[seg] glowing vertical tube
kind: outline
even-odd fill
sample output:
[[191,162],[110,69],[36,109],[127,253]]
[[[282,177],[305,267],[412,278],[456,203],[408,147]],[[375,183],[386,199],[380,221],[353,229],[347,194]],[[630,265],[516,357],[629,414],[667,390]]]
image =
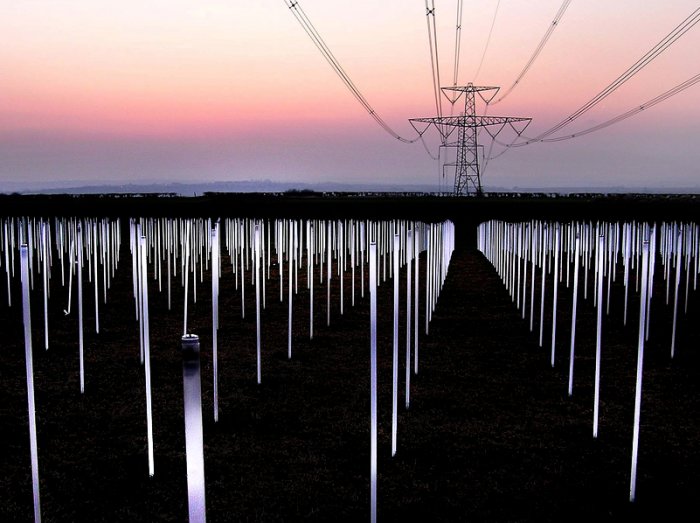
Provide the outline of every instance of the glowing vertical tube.
[[639,292],[639,281],[641,268],[639,260],[640,253],[641,249],[639,243],[641,231],[646,226],[639,224],[640,225],[635,224],[634,252],[634,256],[631,262],[631,267],[634,268],[636,264],[635,279],[635,292]]
[[530,332],[534,331],[533,330],[534,322],[534,305],[535,283],[536,257],[536,252],[537,230],[533,224],[531,239],[530,249],[531,253],[531,279],[530,306]]
[[580,239],[579,233],[576,233],[575,242],[574,265],[574,273],[573,296],[572,311],[571,332],[570,353],[569,370],[568,395],[571,396],[573,389],[573,375],[574,371],[575,349],[576,319],[577,312],[578,290],[579,261]]
[[107,274],[108,258],[106,258],[106,235],[105,230],[106,226],[106,222],[103,220],[100,228],[101,240],[100,244],[101,248],[101,255],[103,270],[103,301],[106,305],[107,297],[107,293],[108,281]]
[[685,289],[684,309],[684,313],[687,314],[688,308],[689,280],[690,282],[690,259],[692,244],[692,238],[689,233],[693,232],[686,227],[686,240],[684,250],[685,248],[685,266],[686,270]]
[[351,220],[350,225],[350,232],[351,254],[351,304],[354,308],[355,302],[355,278],[356,256],[356,226],[355,222]]
[[256,301],[256,344],[257,366],[257,383],[261,384],[261,331],[260,302],[260,267],[261,245],[260,229],[258,224],[255,227],[254,245],[255,265],[255,279]]
[[43,301],[44,323],[44,334],[45,350],[48,350],[49,346],[48,321],[48,273],[49,269],[48,258],[47,228],[47,224],[42,219],[41,226],[41,238],[42,258],[43,268],[42,272],[43,280]]
[[187,468],[188,500],[189,519],[190,523],[202,523],[206,521],[204,465],[200,366],[200,350],[199,337],[195,335],[183,335],[182,340],[183,368],[183,386],[185,425],[185,435]]
[[392,372],[393,381],[392,382],[392,449],[391,454],[393,457],[396,453],[397,441],[397,419],[398,387],[398,356],[399,334],[399,235],[395,233],[394,237],[393,264],[394,286],[394,305],[393,328],[393,349]]
[[433,227],[432,249],[431,276],[431,288],[430,309],[429,320],[432,321],[432,313],[433,313],[439,292],[440,266],[440,241],[439,234],[440,230],[438,224],[434,224]]
[[520,294],[521,287],[520,283],[521,281],[521,262],[523,259],[522,247],[523,237],[522,224],[517,224],[517,234],[515,238],[515,245],[514,260],[516,265],[517,277],[514,277],[514,283],[516,282],[517,289],[513,289],[516,295],[516,305],[519,310],[521,303],[521,292]]
[[513,234],[512,227],[507,227],[504,234],[504,243],[503,248],[504,252],[503,275],[502,279],[506,288],[509,292],[510,297],[513,298],[511,282],[513,272],[512,269],[513,262],[512,255],[512,240]]
[[674,304],[673,315],[672,337],[671,344],[671,358],[673,358],[675,354],[676,328],[677,324],[678,300],[680,281],[681,262],[682,244],[682,228],[677,231],[676,248],[676,260],[675,267],[676,271],[675,276]]
[[331,325],[330,324],[330,303],[331,269],[332,262],[331,259],[331,222],[329,221],[327,225],[327,239],[326,243],[327,257],[327,326]]
[[414,283],[414,331],[414,373],[418,375],[418,364],[419,360],[418,353],[419,349],[418,342],[419,294],[419,260],[420,256],[419,235],[416,230],[414,233],[414,256],[415,260]]
[[170,312],[171,308],[171,271],[172,273],[170,249],[173,249],[172,242],[172,228],[169,222],[166,233],[167,243],[166,253],[167,261],[167,287],[168,309]]
[[135,319],[139,322],[139,298],[138,283],[137,258],[137,244],[135,234],[135,230],[136,226],[134,220],[130,218],[130,251],[132,255],[132,277],[133,291],[135,310]]
[[344,277],[346,261],[345,229],[342,221],[338,225],[339,229],[338,248],[339,251],[338,256],[338,266],[340,289],[340,314],[344,315]]
[[97,225],[96,220],[93,224],[92,240],[93,254],[93,258],[94,260],[93,265],[95,300],[95,332],[99,334],[99,296],[98,273],[97,241]]
[[187,335],[188,331],[187,327],[188,321],[188,310],[189,272],[190,246],[190,237],[191,221],[188,219],[186,228],[185,251],[186,251],[184,255],[185,259],[184,278],[184,307],[183,330],[183,336]]
[[570,275],[571,261],[572,239],[571,232],[572,228],[572,224],[568,224],[566,231],[566,239],[565,241],[567,258],[566,261],[566,287],[569,288],[570,284]]
[[[283,264],[284,260],[282,244],[284,240],[284,229],[285,223],[281,221],[276,221],[276,248],[278,261],[279,273],[280,301],[281,304],[283,301]],[[287,254],[289,257],[289,249],[287,249]]]
[[[267,251],[263,251],[267,253],[267,279],[271,278],[270,277],[271,251],[270,247],[271,241],[270,237],[271,233],[271,229],[269,225],[269,220],[266,220],[266,224],[265,228],[267,241]],[[264,304],[264,297],[263,302]]]
[[609,227],[609,231],[610,237],[609,235],[607,248],[608,260],[607,268],[608,276],[607,284],[606,305],[606,315],[609,315],[610,304],[611,284],[614,278],[613,254],[613,246],[612,244],[613,238],[612,234],[614,234],[612,229],[613,228]]
[[365,222],[360,222],[360,253],[361,275],[361,298],[364,298],[364,280],[365,282],[364,273],[365,247],[366,235]]
[[624,279],[624,302],[623,325],[626,325],[627,319],[628,300],[629,288],[630,251],[631,231],[629,224],[625,224],[623,228],[623,237]]
[[245,226],[241,225],[240,234],[239,238],[241,238],[241,245],[240,268],[241,296],[241,310],[242,318],[245,318],[245,280],[244,276],[245,272],[244,267],[244,253],[243,246],[245,243],[245,238],[244,227]]
[[306,261],[307,287],[307,289],[310,289],[311,277],[312,251],[311,246],[311,227],[312,229],[311,221],[307,220],[306,223],[306,254],[307,252]]
[[371,461],[370,466],[371,483],[370,488],[370,501],[371,523],[376,523],[377,513],[377,333],[376,329],[377,319],[377,249],[376,242],[371,242],[369,248],[369,261],[370,319],[370,392],[371,442],[370,457]]
[[63,222],[56,218],[55,219],[55,225],[54,225],[56,232],[56,248],[59,259],[61,270],[61,286],[64,287],[65,285],[65,278],[64,255],[64,249]]
[[144,307],[143,294],[144,278],[142,270],[142,263],[141,259],[146,255],[145,248],[142,248],[140,240],[142,233],[142,228],[140,224],[136,226],[136,233],[134,237],[134,258],[136,259],[137,281],[137,289],[138,291],[136,300],[137,302],[139,325],[140,361],[143,366],[145,358],[144,349],[145,342],[144,333]]
[[671,233],[671,228],[667,226],[662,225],[662,235],[665,230],[665,240],[664,244],[665,250],[664,277],[666,281],[666,306],[669,302],[670,276],[673,237],[675,236],[676,228],[676,223],[673,227],[674,234]]
[[645,339],[644,332],[646,321],[647,299],[647,291],[649,283],[649,241],[644,241],[642,251],[642,293],[640,303],[640,316],[638,342],[638,357],[636,378],[635,401],[632,454],[630,485],[630,502],[634,502],[636,494],[636,483],[640,418],[643,371],[644,347]]
[[[527,287],[527,266],[529,255],[529,250],[527,246],[528,242],[528,237],[530,233],[530,229],[527,225],[522,238],[520,247],[522,259],[522,307],[521,318],[525,320],[526,314],[526,307],[527,299],[526,301]],[[567,288],[569,281],[568,263],[567,266]],[[568,250],[567,252],[567,258],[569,255]],[[519,270],[520,272],[520,265]]]
[[163,219],[159,219],[157,223],[156,252],[157,271],[154,277],[158,282],[159,292],[162,292],[162,262],[161,264],[162,256],[161,252],[163,241],[161,235],[161,226]]
[[211,232],[212,238],[212,335],[213,382],[214,421],[218,422],[219,411],[218,380],[218,328],[219,306],[219,249],[220,245],[219,238],[219,224],[218,221]]
[[[245,263],[246,270],[249,267],[250,261],[249,251],[252,249],[251,240],[250,238],[251,234],[250,230],[251,224],[249,220],[246,220],[241,223],[241,233],[242,249],[242,253],[244,253]],[[251,284],[254,280],[254,276],[252,273],[251,280]]]
[[5,257],[7,287],[8,307],[11,307],[11,278],[10,255],[8,227],[8,223],[5,221],[4,226],[5,235],[4,233]]
[[193,304],[197,304],[197,260],[199,255],[201,255],[201,251],[199,249],[199,231],[198,222],[194,220],[195,229],[193,233],[194,239],[193,237],[194,243],[192,247],[191,259],[192,265]]
[[557,306],[560,266],[560,254],[561,232],[560,225],[557,223],[555,232],[554,259],[554,263],[553,298],[552,321],[551,353],[551,358],[550,362],[552,367],[554,367],[555,361],[556,336],[557,316]]
[[597,270],[597,323],[596,346],[595,380],[594,389],[594,409],[593,432],[593,437],[597,439],[598,431],[599,405],[600,387],[601,343],[602,321],[602,313],[603,267],[604,236],[601,234],[599,238],[597,256],[598,261]]
[[388,251],[388,243],[387,238],[388,232],[387,230],[388,226],[387,222],[379,223],[379,239],[380,243],[379,248],[379,252],[381,256],[382,264],[382,277],[381,281],[384,282],[386,281],[386,261],[387,257],[386,254]]
[[[259,250],[259,254],[261,258],[261,266],[262,278],[261,282],[262,286],[261,292],[262,298],[262,308],[265,309],[266,307],[266,289],[265,266],[265,244],[263,240],[265,236],[265,232],[266,228],[262,222],[260,225],[261,229],[260,230],[261,237]],[[268,272],[269,275],[269,269]]]
[[314,245],[314,227],[312,224],[309,230],[310,232],[307,239],[308,243],[307,268],[308,270],[308,280],[310,295],[310,319],[309,317],[310,325],[310,339],[313,339],[314,317],[313,304],[314,286],[313,267]]
[[[292,285],[292,270],[293,258],[296,257],[296,249],[290,248],[288,252],[288,262],[289,266],[288,271],[288,359],[291,359],[292,355],[292,302],[293,298]],[[292,225],[293,223],[290,219],[290,231],[289,229],[290,237],[290,247],[292,242],[292,227],[296,228],[296,224]],[[280,259],[280,266],[283,262],[283,259]]]
[[410,405],[410,388],[411,366],[411,322],[412,304],[411,300],[412,266],[411,260],[412,256],[412,230],[407,231],[407,246],[406,250],[407,260],[407,272],[406,289],[407,295],[406,300],[406,365],[405,369],[406,373],[405,386],[405,400],[406,410]]
[[298,293],[298,272],[301,255],[299,241],[299,227],[297,222],[295,220],[294,225],[293,247],[294,251],[294,294]]
[[147,268],[146,255],[146,237],[141,235],[139,248],[141,250],[140,263],[142,302],[142,317],[145,372],[146,392],[147,428],[148,452],[149,476],[154,476],[154,471],[153,439],[152,420],[152,406],[151,383],[150,360],[150,335],[149,322],[148,299]]
[[71,238],[70,244],[68,250],[68,252],[70,259],[68,270],[69,279],[68,284],[68,298],[67,309],[63,311],[65,315],[69,315],[71,311],[72,295],[72,280],[74,271],[75,261],[75,239]]
[[432,262],[431,258],[432,250],[432,239],[433,233],[431,224],[426,232],[427,234],[426,259],[425,298],[425,334],[429,335],[429,313],[430,303],[431,281],[431,266]]
[[696,225],[693,232],[693,246],[692,251],[694,259],[693,280],[693,290],[697,290],[697,277],[700,270],[700,254],[699,250],[700,244],[700,226]]
[[542,347],[543,341],[544,316],[545,298],[545,289],[547,257],[547,245],[548,227],[544,225],[541,249],[541,292],[540,315],[540,325],[539,346]]
[[592,248],[591,234],[592,224],[586,226],[585,229],[584,256],[583,263],[584,261],[584,300],[587,300],[588,284],[588,276],[590,267]]
[[41,522],[39,471],[38,466],[37,436],[35,410],[32,349],[30,300],[29,283],[28,248],[26,244],[20,246],[22,292],[26,371],[29,426],[32,479],[34,511],[34,522]]
[[81,223],[78,223],[77,228],[77,240],[78,244],[77,248],[78,270],[78,306],[79,328],[79,356],[80,378],[80,389],[81,393],[84,393],[84,355],[83,326],[83,294],[82,289],[83,285],[82,276],[82,256],[83,252],[82,233]]
[[324,257],[323,255],[325,251],[326,241],[326,236],[324,225],[322,223],[319,226],[319,232],[318,236],[319,244],[318,252],[319,268],[319,284],[323,284],[323,275]]
[[650,244],[649,277],[649,283],[647,291],[646,319],[645,334],[645,341],[648,341],[651,312],[651,300],[653,292],[653,280],[655,271],[656,235],[656,227],[655,225],[650,228],[649,237]]

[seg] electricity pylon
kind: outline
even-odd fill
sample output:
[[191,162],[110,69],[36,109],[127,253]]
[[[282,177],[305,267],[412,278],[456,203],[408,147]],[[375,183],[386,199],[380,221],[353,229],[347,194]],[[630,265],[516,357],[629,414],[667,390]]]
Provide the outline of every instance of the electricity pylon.
[[[479,149],[478,139],[479,129],[484,128],[493,140],[507,125],[519,136],[530,123],[531,118],[487,116],[480,116],[476,114],[476,94],[488,105],[498,92],[499,87],[483,86],[474,86],[470,82],[465,86],[442,87],[443,94],[449,98],[447,92],[454,93],[450,101],[454,104],[460,97],[464,96],[464,113],[457,116],[440,116],[428,118],[415,118],[409,120],[418,133],[422,135],[430,125],[434,125],[440,134],[443,147],[455,147],[457,151],[455,163],[444,164],[448,167],[454,166],[455,172],[454,192],[456,196],[468,195],[473,193],[479,196],[483,194],[481,182],[481,170],[478,153]],[[452,142],[448,141],[457,129],[457,140]],[[421,131],[417,128],[423,123]]]

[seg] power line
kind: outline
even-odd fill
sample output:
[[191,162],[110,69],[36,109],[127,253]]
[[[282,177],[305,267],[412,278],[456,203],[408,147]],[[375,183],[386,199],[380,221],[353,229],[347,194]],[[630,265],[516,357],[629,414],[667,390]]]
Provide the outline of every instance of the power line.
[[[562,141],[580,137],[605,128],[620,122],[638,114],[643,111],[663,102],[687,89],[700,82],[700,72],[687,80],[643,103],[627,111],[596,125],[578,132],[568,135],[539,140],[540,143],[549,143]],[[494,138],[493,142],[506,148],[494,156],[490,156],[490,149],[486,162],[499,158],[513,146],[513,141],[509,144],[500,141]]]
[[700,82],[700,73],[696,75],[640,105],[633,108],[615,117],[594,126],[570,135],[551,138],[540,140],[543,142],[556,142],[570,139],[582,136],[605,128],[631,117],[672,97],[699,82]]
[[461,30],[462,22],[463,4],[463,0],[457,0],[457,13],[456,30],[455,41],[454,64],[453,85],[457,85],[460,56],[461,48]]
[[409,139],[403,137],[396,132],[381,118],[352,81],[340,64],[307,16],[300,5],[299,1],[293,0],[283,0],[285,4],[293,14],[299,23],[337,75],[355,98],[375,121],[381,127],[389,134],[398,140],[405,143],[413,143],[420,139],[422,133],[418,133],[417,138]]
[[430,6],[428,0],[425,0],[426,17],[431,63],[431,68],[436,108],[436,112],[442,116],[442,99],[440,95],[440,77],[439,60],[435,19],[435,9],[434,0],[430,0]]
[[485,154],[482,169],[482,176],[485,175],[488,165],[489,161],[499,156],[493,157],[491,157],[491,153],[496,142],[495,136],[490,142],[488,152]]
[[557,124],[534,138],[529,138],[523,142],[511,144],[510,147],[518,147],[541,141],[565,127],[598,104],[639,72],[647,65],[660,55],[681,37],[696,25],[700,19],[700,9],[699,7],[684,20],[634,64],[600,92],[569,116],[561,121]]
[[[431,0],[432,19],[432,23],[433,37],[435,49],[435,54],[436,74],[438,82],[438,86],[441,87],[441,82],[440,67],[438,47],[438,42],[436,25],[435,12],[435,7],[434,0]],[[442,115],[442,100],[440,97],[440,110],[439,114]]]
[[513,84],[492,104],[497,104],[508,96],[520,82],[525,75],[534,63],[558,25],[566,10],[571,2],[571,0],[564,0],[550,25],[530,58],[516,78]]
[[[483,64],[490,43],[493,30],[498,12],[500,4],[500,0],[497,1],[497,2],[488,36],[481,58],[479,65],[473,79],[474,83],[475,82],[479,74]],[[456,78],[455,80],[455,86],[456,84]]]

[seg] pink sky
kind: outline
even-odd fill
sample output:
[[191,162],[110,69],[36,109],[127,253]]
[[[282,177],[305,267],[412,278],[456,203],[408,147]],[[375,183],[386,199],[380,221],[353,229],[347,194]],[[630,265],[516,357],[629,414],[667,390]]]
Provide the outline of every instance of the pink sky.
[[[436,183],[437,167],[419,144],[405,145],[384,134],[352,98],[280,0],[251,2],[137,1],[21,1],[0,5],[0,72],[0,191],[3,181],[56,179],[118,182],[148,179],[169,181],[269,179],[307,181],[381,180],[393,183]],[[514,150],[490,164],[485,183],[502,186],[583,185],[608,184],[635,187],[661,184],[700,187],[698,140],[700,133],[700,84],[626,122],[586,137],[557,144],[538,144]],[[534,117],[530,135],[548,128],[599,92],[698,7],[695,1],[645,2],[618,0],[611,2],[573,1],[551,40],[520,86],[488,114]],[[400,0],[338,2],[302,0],[301,4],[352,79],[381,116],[401,134],[411,135],[407,118],[434,115],[424,2]],[[534,49],[562,2],[555,0],[524,2],[502,0],[488,52],[479,76],[473,79],[492,19],[495,1],[465,2],[459,82],[509,86]],[[700,72],[700,24],[623,87],[567,129],[565,134],[597,123],[632,108]],[[437,1],[438,42],[443,86],[452,84],[456,1]]]

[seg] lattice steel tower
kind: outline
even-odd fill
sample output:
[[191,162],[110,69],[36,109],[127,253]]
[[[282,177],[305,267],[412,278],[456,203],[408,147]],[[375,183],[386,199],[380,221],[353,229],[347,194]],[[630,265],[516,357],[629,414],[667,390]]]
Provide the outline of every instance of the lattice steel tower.
[[[481,170],[479,160],[479,151],[478,136],[480,128],[484,128],[493,140],[508,125],[519,137],[530,122],[531,118],[504,117],[492,116],[480,116],[476,114],[476,94],[487,104],[496,96],[499,88],[488,86],[474,86],[471,82],[465,86],[442,87],[442,91],[447,96],[446,92],[454,93],[450,101],[454,103],[464,96],[464,113],[457,116],[444,116],[410,119],[411,123],[419,134],[423,134],[429,125],[434,125],[442,137],[442,147],[456,147],[456,159],[454,163],[446,163],[444,167],[455,167],[454,193],[457,196],[473,194],[478,196],[483,194],[481,182]],[[448,141],[457,129],[457,140],[452,142]],[[422,130],[418,130],[418,124],[424,124]]]

